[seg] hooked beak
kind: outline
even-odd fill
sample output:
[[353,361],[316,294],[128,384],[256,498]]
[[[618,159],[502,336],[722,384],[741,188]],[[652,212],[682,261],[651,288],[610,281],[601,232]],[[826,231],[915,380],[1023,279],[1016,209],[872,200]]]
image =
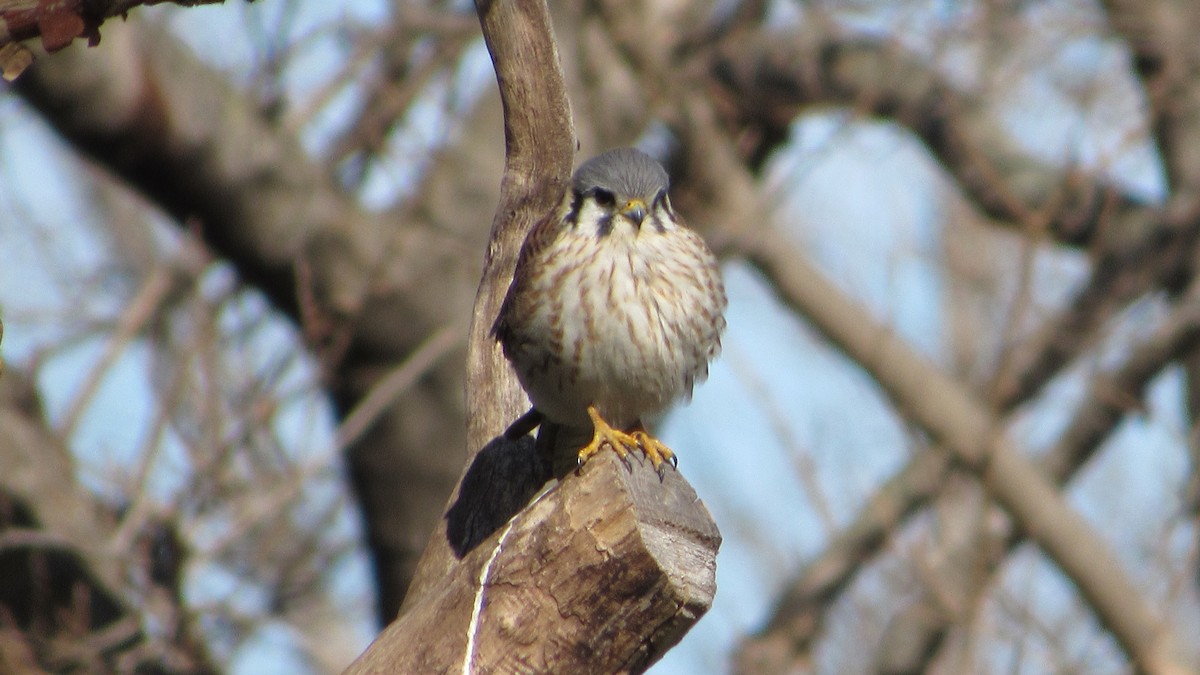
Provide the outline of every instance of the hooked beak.
[[644,202],[639,199],[635,199],[628,202],[621,211],[622,215],[634,222],[636,226],[640,227],[647,213],[647,208]]

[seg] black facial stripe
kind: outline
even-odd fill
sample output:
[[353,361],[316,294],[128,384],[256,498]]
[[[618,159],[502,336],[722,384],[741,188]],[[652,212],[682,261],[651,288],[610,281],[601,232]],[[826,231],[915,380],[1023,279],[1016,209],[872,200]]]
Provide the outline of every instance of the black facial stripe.
[[565,222],[575,223],[581,210],[585,195],[579,191],[574,191],[571,205],[565,217]]
[[675,218],[675,213],[666,190],[662,190],[656,198],[656,201],[660,202],[666,213],[673,219]]
[[663,216],[667,211],[659,209],[655,209],[650,212],[648,219],[649,221],[657,232],[662,233],[666,231],[666,228],[663,221]]
[[606,237],[611,233],[612,229],[613,215],[610,213],[605,213],[598,218],[597,227],[597,231],[598,237]]

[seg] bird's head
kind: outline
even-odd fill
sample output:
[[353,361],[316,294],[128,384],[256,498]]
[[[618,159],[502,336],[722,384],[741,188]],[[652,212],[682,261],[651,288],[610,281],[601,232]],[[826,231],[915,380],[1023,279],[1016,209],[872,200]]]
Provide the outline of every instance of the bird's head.
[[639,150],[632,148],[620,148],[604,152],[590,159],[577,169],[572,180],[573,201],[572,211],[579,216],[581,223],[594,225],[597,235],[607,236],[619,222],[629,223],[633,232],[640,232],[644,223],[652,224],[660,232],[671,225],[671,209],[667,193],[669,179],[667,173],[655,160]]

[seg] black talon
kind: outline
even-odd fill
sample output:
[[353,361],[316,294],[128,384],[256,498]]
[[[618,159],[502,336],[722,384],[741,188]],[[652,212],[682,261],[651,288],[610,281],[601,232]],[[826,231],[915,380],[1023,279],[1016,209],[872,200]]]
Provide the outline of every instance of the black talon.
[[622,462],[627,470],[627,471],[632,472],[633,468],[631,463],[628,458],[627,454],[622,454],[619,452],[617,452],[618,457]]

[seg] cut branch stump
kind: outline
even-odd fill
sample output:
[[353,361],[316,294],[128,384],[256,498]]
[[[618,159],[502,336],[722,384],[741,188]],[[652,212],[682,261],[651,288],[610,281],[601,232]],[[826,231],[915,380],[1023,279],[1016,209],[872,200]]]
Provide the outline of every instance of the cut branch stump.
[[668,469],[662,479],[637,455],[628,469],[614,453],[604,452],[575,473],[539,493],[531,502],[467,552],[440,588],[406,610],[345,673],[351,675],[382,673],[600,673],[641,672],[661,657],[708,609],[715,593],[715,560],[721,538],[709,512],[679,472]]

